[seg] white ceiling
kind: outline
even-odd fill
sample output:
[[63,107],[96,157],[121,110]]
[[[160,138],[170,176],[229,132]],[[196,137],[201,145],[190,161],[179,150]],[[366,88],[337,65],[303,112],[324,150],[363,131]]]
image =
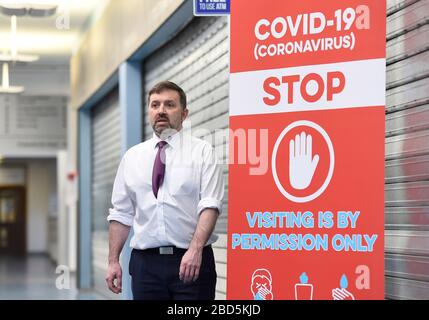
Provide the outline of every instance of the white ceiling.
[[[40,64],[53,63],[55,64],[68,62],[72,53],[78,46],[81,36],[103,10],[109,0],[4,0],[0,0],[0,4],[10,2],[16,3],[19,2],[40,4],[53,3],[58,5],[57,14],[51,17],[44,18],[24,17],[17,17],[17,38],[18,52],[26,54],[37,54],[41,56]],[[0,50],[10,50],[10,17],[0,14]]]
[[[0,0],[0,3],[11,3],[42,4],[53,3],[58,5],[57,15],[45,18],[26,17],[17,17],[17,40],[18,54],[36,54],[40,56],[40,60],[32,63],[20,63],[10,66],[10,85],[15,86],[25,86],[24,95],[39,95],[66,96],[70,94],[69,66],[71,55],[78,47],[83,35],[92,25],[102,13],[109,0]],[[9,53],[11,46],[11,18],[0,13],[0,53]]]

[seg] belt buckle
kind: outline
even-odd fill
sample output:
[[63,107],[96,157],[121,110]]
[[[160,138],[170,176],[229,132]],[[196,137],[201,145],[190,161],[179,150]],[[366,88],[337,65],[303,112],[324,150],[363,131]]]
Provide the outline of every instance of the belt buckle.
[[159,249],[159,253],[162,255],[172,255],[173,253],[173,247],[160,247]]

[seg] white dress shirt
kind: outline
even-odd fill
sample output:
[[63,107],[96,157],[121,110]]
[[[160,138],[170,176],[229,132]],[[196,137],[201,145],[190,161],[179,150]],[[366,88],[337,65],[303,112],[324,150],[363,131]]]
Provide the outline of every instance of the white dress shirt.
[[[134,234],[130,243],[131,248],[142,249],[173,245],[180,248],[188,248],[196,229],[200,213],[206,208],[216,208],[221,213],[224,190],[223,176],[212,146],[207,142],[183,133],[182,130],[165,140],[168,144],[165,149],[166,159],[166,166],[164,180],[158,192],[158,199],[154,195],[152,189],[152,171],[160,139],[154,134],[152,138],[129,149],[121,160],[114,183],[112,195],[112,202],[113,208],[109,209],[108,221],[114,220],[128,226],[133,226]],[[206,244],[211,244],[217,240],[218,236],[213,233]]]

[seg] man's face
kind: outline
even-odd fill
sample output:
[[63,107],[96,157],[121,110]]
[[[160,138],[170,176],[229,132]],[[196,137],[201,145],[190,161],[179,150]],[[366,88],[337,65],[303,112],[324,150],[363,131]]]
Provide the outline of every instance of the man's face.
[[150,123],[157,136],[160,136],[165,129],[173,129],[177,131],[181,130],[183,121],[184,121],[188,114],[188,109],[181,108],[180,97],[177,91],[167,89],[157,93],[153,93],[149,98],[149,115]]

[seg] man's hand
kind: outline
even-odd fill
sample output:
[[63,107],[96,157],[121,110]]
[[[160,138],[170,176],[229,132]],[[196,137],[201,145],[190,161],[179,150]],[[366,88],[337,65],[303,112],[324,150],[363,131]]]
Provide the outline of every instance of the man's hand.
[[113,292],[117,294],[122,292],[122,270],[120,265],[119,260],[120,253],[129,234],[130,227],[116,221],[111,221],[109,225],[109,248],[108,267],[106,277],[106,281],[109,289]]
[[122,292],[122,270],[119,262],[110,262],[108,266],[106,278],[106,281],[109,289],[116,294],[118,294]]
[[180,280],[184,281],[184,283],[198,280],[202,259],[202,249],[189,248],[186,252],[182,258],[179,272],[179,276]]
[[204,247],[213,231],[218,215],[218,209],[206,208],[200,213],[198,224],[192,240],[188,249],[182,258],[179,273],[179,278],[186,283],[191,281],[195,281],[198,279],[202,260],[202,254]]

